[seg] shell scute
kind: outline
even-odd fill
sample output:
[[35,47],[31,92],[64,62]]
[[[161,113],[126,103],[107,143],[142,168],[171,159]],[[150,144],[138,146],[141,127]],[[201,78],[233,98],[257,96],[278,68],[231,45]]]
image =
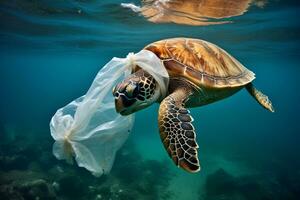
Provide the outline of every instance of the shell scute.
[[255,78],[255,74],[242,65],[242,64],[224,50],[213,44],[199,39],[179,38],[174,38],[172,39],[162,40],[151,44],[145,47],[145,49],[152,51],[164,62],[166,68],[171,76],[182,76],[188,79],[197,85],[202,85],[219,88],[226,87],[235,87],[244,85],[250,82]]
[[163,60],[171,58],[170,57],[170,55],[167,49],[162,47],[165,45],[160,43],[159,45],[158,45],[154,43],[152,44],[151,44],[147,46],[147,50],[151,51],[157,55],[157,56]]

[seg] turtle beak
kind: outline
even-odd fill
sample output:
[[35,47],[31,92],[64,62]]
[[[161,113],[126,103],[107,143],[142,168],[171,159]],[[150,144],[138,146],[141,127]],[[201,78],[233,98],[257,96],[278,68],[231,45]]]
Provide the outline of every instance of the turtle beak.
[[124,109],[124,107],[123,98],[118,98],[116,99],[115,100],[115,106],[116,112],[122,114],[122,112]]
[[116,112],[121,114],[122,115],[128,115],[132,113],[132,107],[136,101],[136,99],[128,98],[124,92],[127,85],[122,83],[113,88],[113,95],[115,98],[115,106]]
[[135,99],[128,99],[122,95],[121,95],[117,98],[115,98],[115,106],[116,112],[120,113],[122,115],[129,115],[133,113],[136,110],[132,108],[132,104],[133,106],[136,101]]
[[123,114],[123,113],[126,107],[125,103],[126,103],[124,99],[123,93],[125,89],[126,86],[122,83],[114,87],[112,93],[113,91],[113,95],[115,98],[115,106],[116,112],[121,114],[122,116]]

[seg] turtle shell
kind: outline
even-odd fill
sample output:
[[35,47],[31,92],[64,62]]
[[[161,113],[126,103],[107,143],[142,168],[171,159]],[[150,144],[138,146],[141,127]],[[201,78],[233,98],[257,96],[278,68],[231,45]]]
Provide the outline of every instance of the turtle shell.
[[202,86],[215,88],[236,87],[245,85],[255,79],[255,74],[242,65],[242,64],[230,55],[224,50],[213,44],[199,39],[181,38],[174,38],[158,41],[150,44],[144,48],[153,52],[161,59],[168,72],[171,77],[182,77],[186,78],[198,86]]

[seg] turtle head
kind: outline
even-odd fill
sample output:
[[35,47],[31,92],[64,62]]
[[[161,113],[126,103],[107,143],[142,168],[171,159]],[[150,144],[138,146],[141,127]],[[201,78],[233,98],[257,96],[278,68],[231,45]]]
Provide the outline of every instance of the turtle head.
[[113,94],[115,98],[115,105],[116,111],[122,115],[128,115],[140,110],[149,106],[158,100],[160,93],[158,85],[154,78],[150,74],[143,70],[140,70],[133,74],[132,74],[124,80],[115,86],[113,90]]

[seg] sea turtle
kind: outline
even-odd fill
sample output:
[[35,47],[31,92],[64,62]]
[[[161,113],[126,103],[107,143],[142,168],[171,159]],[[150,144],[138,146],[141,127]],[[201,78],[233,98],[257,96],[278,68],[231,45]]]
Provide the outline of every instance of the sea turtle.
[[176,165],[190,172],[198,172],[200,168],[197,152],[198,146],[196,142],[195,128],[192,124],[193,119],[186,108],[201,106],[223,99],[232,95],[245,87],[250,94],[254,97],[256,101],[269,111],[274,112],[271,102],[268,97],[254,87],[252,82],[255,78],[255,74],[246,68],[239,62],[225,51],[217,46],[204,40],[188,38],[173,38],[159,41],[147,45],[144,49],[148,50],[154,53],[163,63],[169,74],[170,79],[169,83],[168,94],[162,97],[156,82],[150,74],[136,66],[131,75],[114,87],[113,92],[115,100],[116,111],[123,115],[128,115],[151,105],[156,102],[160,103],[158,118],[160,137],[169,155],[173,160]]

